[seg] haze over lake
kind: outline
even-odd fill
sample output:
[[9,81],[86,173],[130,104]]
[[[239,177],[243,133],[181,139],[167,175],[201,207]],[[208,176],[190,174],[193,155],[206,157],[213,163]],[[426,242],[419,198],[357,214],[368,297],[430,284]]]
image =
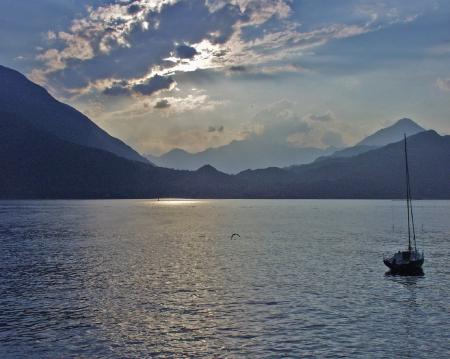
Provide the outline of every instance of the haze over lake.
[[[447,333],[450,320],[450,273],[447,259],[450,251],[450,201],[416,201],[415,205],[418,245],[425,250],[424,277],[386,277],[382,257],[382,251],[392,252],[404,247],[406,238],[405,201],[363,200],[154,200],[105,200],[101,201],[0,201],[0,358],[44,357],[87,358],[181,357],[321,357],[384,358],[403,357],[444,358],[450,356],[450,346]],[[231,233],[239,233],[241,237],[230,241]]]

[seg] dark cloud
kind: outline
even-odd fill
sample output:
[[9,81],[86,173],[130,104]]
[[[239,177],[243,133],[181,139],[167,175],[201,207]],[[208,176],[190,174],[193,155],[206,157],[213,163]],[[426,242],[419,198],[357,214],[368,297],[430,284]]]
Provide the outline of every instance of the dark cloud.
[[208,128],[208,132],[213,133],[213,132],[217,132],[222,133],[224,130],[224,126],[222,125],[217,127],[215,126],[209,126]]
[[226,49],[220,49],[222,50],[218,50],[213,53],[213,56],[219,58],[223,57],[230,51]]
[[[137,85],[131,86],[125,81],[116,82],[111,86],[103,91],[103,94],[112,96],[129,95],[133,93],[136,93],[149,96],[161,90],[168,89],[176,82],[170,77],[166,77],[158,75],[156,75],[151,78],[145,82]],[[154,106],[157,108],[161,108],[163,107],[158,107]]]
[[117,81],[119,82],[114,82],[113,85],[112,85],[104,90],[103,89],[103,94],[111,96],[115,96],[128,95],[130,94],[130,91],[127,85],[127,81]]
[[335,120],[335,117],[333,113],[329,111],[323,114],[312,114],[308,116],[309,119],[313,121],[328,122]]
[[129,90],[127,87],[124,87],[120,85],[114,85],[110,87],[103,90],[103,94],[110,96],[119,96],[128,95],[130,91]]
[[168,100],[166,99],[161,99],[155,104],[154,108],[157,109],[165,109],[170,107],[171,106]]
[[244,66],[241,65],[237,66],[231,66],[229,69],[230,71],[235,72],[244,72],[248,69]]
[[167,77],[156,75],[151,78],[145,83],[139,84],[132,87],[132,90],[143,95],[150,95],[158,91],[165,89],[169,89],[175,82],[171,77]]
[[176,56],[182,59],[191,59],[196,55],[198,54],[197,50],[193,47],[186,45],[179,45],[178,47],[177,45],[175,52],[176,52]]
[[140,6],[136,4],[133,4],[129,6],[127,10],[130,15],[132,15],[136,14],[142,9],[141,6]]

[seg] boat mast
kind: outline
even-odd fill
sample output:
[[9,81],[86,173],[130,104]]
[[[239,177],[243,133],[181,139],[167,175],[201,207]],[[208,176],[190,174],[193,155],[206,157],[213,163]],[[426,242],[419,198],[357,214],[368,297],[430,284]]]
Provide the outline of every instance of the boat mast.
[[406,134],[404,134],[404,145],[405,161],[406,181],[406,193],[407,209],[408,229],[408,251],[411,252],[411,235],[410,216],[410,207],[409,194],[410,196],[409,189],[409,171],[408,164],[407,149],[406,138]]
[[[415,226],[414,219],[412,202],[411,187],[410,182],[410,178],[409,167],[407,163],[408,173],[407,172],[408,180],[408,191],[409,205],[411,216],[411,223],[413,238],[413,242],[415,251],[417,251],[416,242]],[[407,157],[406,160],[408,163]],[[406,142],[406,137],[405,140]]]

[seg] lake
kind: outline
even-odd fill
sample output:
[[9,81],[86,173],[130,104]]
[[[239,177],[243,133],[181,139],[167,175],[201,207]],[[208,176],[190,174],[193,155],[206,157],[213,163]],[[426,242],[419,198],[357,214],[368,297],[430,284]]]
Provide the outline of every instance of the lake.
[[0,201],[0,358],[71,358],[228,357],[277,358],[281,357],[422,358],[450,358],[449,324],[450,320],[450,201],[414,201],[418,244],[425,252],[424,277],[387,276],[381,254],[406,247],[406,210],[404,201],[372,200],[100,200],[83,201]]

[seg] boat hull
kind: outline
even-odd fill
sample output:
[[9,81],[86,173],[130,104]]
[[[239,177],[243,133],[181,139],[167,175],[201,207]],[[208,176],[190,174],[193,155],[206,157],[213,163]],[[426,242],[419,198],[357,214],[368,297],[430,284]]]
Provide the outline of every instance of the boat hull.
[[413,275],[418,275],[423,274],[422,267],[424,260],[422,257],[421,259],[415,260],[410,261],[406,263],[396,263],[388,259],[384,259],[383,261],[385,265],[389,268],[392,274]]

